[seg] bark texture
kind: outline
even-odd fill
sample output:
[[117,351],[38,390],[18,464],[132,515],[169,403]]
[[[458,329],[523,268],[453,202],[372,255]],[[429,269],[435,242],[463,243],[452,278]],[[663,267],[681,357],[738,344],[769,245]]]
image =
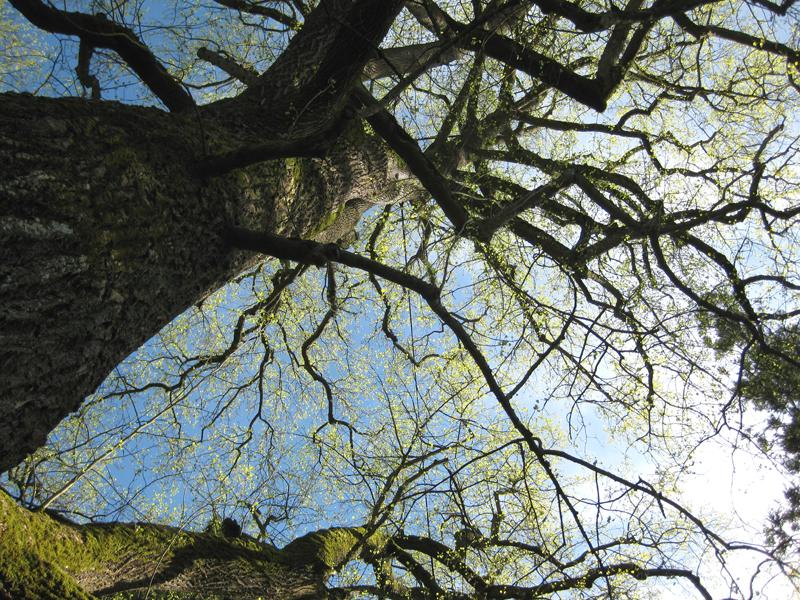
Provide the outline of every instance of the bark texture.
[[0,94],[0,407],[0,473],[43,443],[49,431],[99,385],[112,368],[188,306],[241,271],[253,259],[227,249],[223,241],[225,228],[232,225],[329,242],[346,237],[360,214],[369,204],[395,201],[402,195],[402,168],[394,157],[355,123],[344,129],[324,159],[294,158],[268,161],[209,179],[196,169],[202,158],[263,141],[257,113],[247,114],[249,104],[226,103],[191,113],[168,114],[158,110],[111,103]]
[[[44,513],[33,513],[18,506],[6,495],[0,492],[0,600],[83,600],[95,597],[158,597],[162,593],[171,598],[294,600],[321,600],[327,597],[325,581],[335,567],[357,548],[365,544],[361,528],[341,528],[316,531],[295,540],[281,550],[245,537],[232,538],[184,531],[173,527],[141,523],[76,524],[56,519]],[[374,546],[377,542],[371,538],[366,543]]]

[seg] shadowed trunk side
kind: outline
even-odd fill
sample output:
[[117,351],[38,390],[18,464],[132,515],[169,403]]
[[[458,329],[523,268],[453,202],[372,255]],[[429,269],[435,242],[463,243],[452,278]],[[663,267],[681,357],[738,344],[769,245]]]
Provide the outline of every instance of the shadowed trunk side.
[[4,375],[0,395],[0,472],[10,468],[43,443],[48,432],[102,382],[119,362],[187,307],[243,270],[253,259],[227,248],[222,238],[226,227],[239,225],[270,232],[334,241],[347,236],[360,212],[372,202],[392,202],[399,193],[396,161],[355,122],[339,136],[324,159],[292,158],[269,161],[207,180],[196,173],[200,158],[246,145],[261,134],[241,129],[232,134],[203,113],[172,115],[153,109],[71,99],[54,100],[20,95],[0,95],[0,324],[0,366]]

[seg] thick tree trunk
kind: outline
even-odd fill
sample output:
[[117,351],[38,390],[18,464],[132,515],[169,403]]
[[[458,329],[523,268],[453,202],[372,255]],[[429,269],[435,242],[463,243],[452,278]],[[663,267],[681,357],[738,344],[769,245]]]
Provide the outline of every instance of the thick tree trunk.
[[42,444],[48,432],[102,382],[110,370],[180,312],[248,266],[245,254],[229,251],[223,242],[224,227],[233,225],[332,242],[347,232],[368,202],[388,202],[397,197],[397,165],[378,143],[354,125],[340,136],[326,159],[282,159],[251,166],[221,177],[204,179],[196,168],[201,158],[264,140],[241,104],[229,102],[190,114],[167,114],[158,110],[74,99],[46,99],[23,95],[0,95],[0,380],[0,473]]
[[[297,539],[280,551],[245,536],[231,539],[215,535],[188,532],[172,527],[139,523],[92,524],[80,525],[57,520],[44,513],[33,513],[18,506],[5,494],[0,491],[0,600],[77,600],[123,593],[138,596],[160,597],[152,592],[170,592],[169,598],[296,600],[326,599],[325,579],[362,544],[363,531],[359,528],[320,530]],[[378,542],[369,539],[370,547]]]

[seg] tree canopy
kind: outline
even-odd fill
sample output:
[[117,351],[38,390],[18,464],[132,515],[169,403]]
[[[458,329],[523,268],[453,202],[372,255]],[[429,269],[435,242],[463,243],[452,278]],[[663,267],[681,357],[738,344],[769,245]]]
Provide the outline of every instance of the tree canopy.
[[[11,0],[1,7],[0,151],[9,164],[0,171],[2,383],[0,409],[0,597],[148,597],[504,599],[779,596],[798,592],[800,409],[798,402],[800,279],[798,133],[800,44],[794,0],[632,0],[623,6],[604,0],[322,0],[96,1]],[[711,447],[721,447],[747,477],[756,463],[784,481],[785,497],[765,524],[729,512],[731,489],[698,499],[686,489]]]

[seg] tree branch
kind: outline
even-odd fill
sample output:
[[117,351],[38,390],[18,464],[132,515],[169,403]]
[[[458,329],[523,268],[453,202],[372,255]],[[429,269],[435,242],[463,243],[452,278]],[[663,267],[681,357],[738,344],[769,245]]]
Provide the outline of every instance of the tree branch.
[[[403,160],[420,182],[432,195],[434,199],[453,225],[457,232],[462,232],[467,223],[469,217],[462,205],[454,199],[450,183],[439,173],[433,164],[420,149],[417,143],[400,125],[391,113],[384,109],[379,109],[366,118],[372,127]],[[377,102],[363,86],[359,86],[354,92],[354,97],[365,107],[370,107]]]
[[105,48],[114,50],[151,91],[159,98],[170,111],[176,112],[194,107],[195,103],[190,94],[168,72],[146,45],[128,28],[110,21],[104,16],[94,16],[82,13],[62,11],[49,6],[38,0],[10,0],[11,4],[33,24],[43,30],[54,33],[79,36],[82,41],[96,48]]
[[424,43],[385,49],[380,49],[378,57],[370,60],[365,66],[362,78],[364,80],[371,80],[391,76],[403,76],[407,75],[416,69],[428,70],[439,65],[449,64],[459,58],[463,51],[452,47],[442,48],[442,43],[437,42]]
[[238,11],[244,13],[270,18],[287,26],[292,29],[296,29],[300,27],[300,23],[292,17],[287,15],[279,10],[244,0],[213,0],[218,4]]
[[239,64],[226,54],[221,52],[216,52],[204,47],[200,47],[197,51],[197,57],[219,68],[232,77],[249,86],[255,85],[258,80],[259,74],[254,70]]
[[636,579],[642,580],[652,577],[681,577],[689,580],[705,600],[712,600],[712,596],[702,584],[698,576],[689,570],[669,568],[644,568],[634,563],[621,563],[592,569],[576,577],[569,577],[559,581],[555,581],[536,586],[524,587],[526,586],[494,585],[489,587],[486,592],[486,597],[494,599],[523,599],[539,597],[544,594],[551,594],[561,591],[573,589],[590,589],[598,578],[622,574],[630,575]]

